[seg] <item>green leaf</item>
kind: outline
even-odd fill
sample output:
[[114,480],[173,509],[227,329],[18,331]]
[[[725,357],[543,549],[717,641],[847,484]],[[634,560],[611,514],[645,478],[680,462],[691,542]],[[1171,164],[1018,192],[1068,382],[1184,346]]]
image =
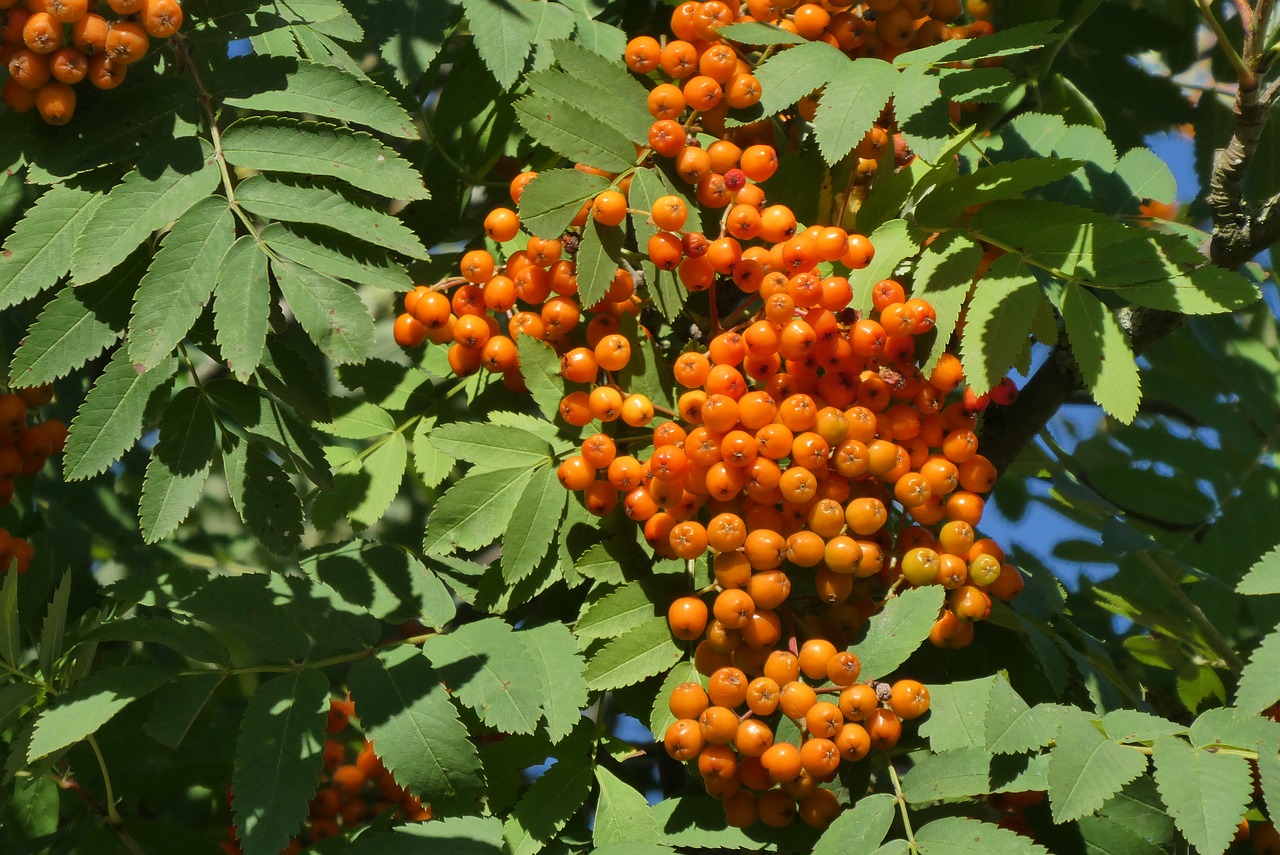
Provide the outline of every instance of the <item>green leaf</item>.
[[611,172],[620,172],[633,166],[636,158],[634,144],[613,125],[596,118],[573,105],[537,93],[517,100],[514,105],[517,119],[533,140],[572,161],[579,162]]
[[443,483],[451,473],[456,463],[454,459],[437,448],[431,441],[433,430],[432,420],[423,418],[415,428],[412,443],[414,466],[425,487],[434,488]]
[[862,673],[868,678],[881,678],[889,674],[909,658],[928,636],[942,603],[942,592],[933,585],[904,591],[887,603],[882,611],[870,619],[867,636],[849,649],[859,657],[862,664]]
[[1147,770],[1147,758],[1140,753],[1120,746],[1105,737],[1083,713],[1064,717],[1057,732],[1049,763],[1048,791],[1055,824],[1067,822],[1094,812],[1125,785]]
[[452,596],[436,574],[406,549],[362,540],[353,540],[339,546],[310,553],[299,562],[304,572],[337,591],[345,602],[361,609],[379,620],[395,623],[415,617],[429,627],[440,629],[453,620],[457,610]]
[[851,852],[859,853],[871,851],[872,847],[879,846],[888,832],[894,816],[895,800],[890,794],[880,793],[864,796],[857,800],[851,808],[842,812],[823,834],[813,849],[811,855],[844,855]]
[[333,465],[334,491],[320,494],[313,509],[313,517],[318,524],[331,525],[340,516],[345,516],[356,530],[367,528],[381,520],[398,493],[408,464],[408,446],[403,433],[397,432],[387,435],[373,444],[368,452],[362,456],[350,447],[336,447],[329,450]]
[[62,656],[71,586],[71,573],[69,569],[64,572],[61,582],[56,589],[47,610],[42,630],[39,648],[39,665],[41,673],[48,679],[52,676],[55,665]]
[[401,220],[346,195],[337,188],[315,181],[304,185],[275,180],[264,175],[257,175],[243,181],[237,188],[236,199],[243,207],[260,216],[296,223],[319,225],[339,230],[386,249],[419,259],[428,259],[428,254],[418,238]]
[[520,369],[533,400],[546,418],[553,421],[557,419],[560,403],[565,394],[563,381],[560,375],[559,358],[551,346],[529,336],[520,336],[517,340]]
[[1018,81],[1007,69],[996,67],[979,67],[963,69],[946,68],[941,70],[940,89],[943,96],[952,101],[964,103],[999,103],[1012,95],[1018,86]]
[[1147,713],[1135,710],[1117,709],[1107,713],[1102,720],[1103,730],[1114,740],[1120,742],[1146,742],[1162,736],[1183,735],[1187,733],[1187,728],[1169,720]]
[[608,690],[630,685],[669,669],[681,656],[681,648],[672,638],[665,617],[654,617],[614,638],[607,641],[589,660],[585,674],[591,690]]
[[[612,101],[612,107],[604,116],[612,121],[615,127],[637,143],[646,143],[648,129],[653,120],[643,103],[648,91],[615,57],[621,54],[602,54],[583,46],[580,39],[552,41],[551,45],[557,63],[579,92],[588,87],[608,94]],[[579,101],[585,109],[587,103]]]
[[[678,195],[688,203],[689,215],[685,228],[690,231],[702,230],[698,204],[689,198],[684,191],[674,186],[660,170],[639,169],[635,172],[629,194],[629,204],[633,211],[629,218],[639,247],[643,247],[658,230],[648,214],[657,198],[666,195]],[[642,293],[647,292],[659,310],[668,321],[676,319],[688,295],[687,289],[677,281],[674,274],[663,274],[647,261],[642,266],[645,277]]]
[[269,323],[271,291],[268,275],[267,257],[253,236],[246,235],[237,239],[224,255],[215,272],[216,279],[214,309],[214,320],[218,346],[229,370],[241,381],[248,381],[261,360]]
[[77,236],[70,266],[72,280],[81,285],[96,281],[117,267],[153,232],[165,226],[215,190],[220,179],[210,146],[202,140],[188,138],[169,146],[140,162],[137,169],[129,173],[94,210]]
[[179,218],[167,235],[138,286],[128,333],[130,357],[144,370],[153,368],[172,353],[200,316],[214,291],[220,263],[234,241],[234,220],[225,199],[214,195],[196,203]]
[[1029,190],[1050,184],[1073,173],[1082,166],[1082,161],[1050,157],[1039,157],[1003,162],[981,168],[969,174],[957,177],[934,188],[921,201],[915,210],[915,220],[924,227],[944,228],[953,224],[965,208],[999,199],[1017,197]]
[[321,351],[332,360],[340,364],[359,363],[366,359],[373,345],[375,336],[373,320],[362,300],[352,288],[326,275],[283,260],[274,260],[271,265],[282,294],[305,331]]
[[15,353],[10,368],[10,383],[23,387],[40,385],[67,375],[101,352],[122,337],[127,326],[131,298],[142,270],[142,253],[137,253],[105,278],[86,286],[76,287],[68,285],[46,304]]
[[223,420],[233,422],[254,440],[263,443],[283,460],[289,463],[314,483],[328,489],[333,489],[328,462],[312,430],[304,424],[287,409],[257,386],[247,386],[227,378],[219,378],[205,384],[206,393],[223,414]]
[[875,250],[875,255],[867,267],[851,272],[849,278],[854,291],[854,308],[868,313],[872,307],[871,294],[873,286],[882,279],[890,278],[902,261],[913,256],[918,252],[921,239],[906,220],[894,219],[881,224],[868,237]]
[[1252,566],[1235,588],[1238,593],[1249,595],[1260,595],[1280,593],[1280,545],[1271,550],[1256,562]]
[[76,236],[105,198],[105,194],[64,184],[55,186],[38,198],[8,235],[0,252],[0,309],[18,304],[54,286],[68,270]]
[[526,431],[497,425],[472,422],[455,422],[439,426],[430,434],[431,443],[446,455],[473,464],[470,474],[503,469],[533,468],[552,463],[552,448],[544,440]]
[[223,133],[223,149],[228,161],[234,165],[261,171],[274,171],[334,177],[379,196],[408,201],[430,198],[418,172],[394,150],[382,145],[371,135],[318,122],[305,122],[277,117],[250,117],[234,123]]
[[1166,737],[1157,740],[1153,745],[1154,775],[1161,797],[1173,818],[1178,829],[1197,850],[1207,852],[1222,852],[1228,847],[1249,802],[1252,789],[1252,782],[1248,761],[1242,757],[1199,750],[1176,738]]
[[510,4],[495,0],[463,0],[462,4],[481,59],[503,89],[510,88],[526,65],[533,43],[534,22],[531,15],[536,14],[532,7],[544,4]]
[[226,666],[230,657],[226,647],[206,629],[194,624],[179,622],[171,617],[157,618],[134,616],[127,618],[114,620],[98,625],[82,636],[82,640],[96,642],[119,641],[161,644],[192,660]]
[[80,480],[100,474],[130,450],[143,434],[145,413],[158,390],[166,389],[178,367],[177,357],[170,357],[148,371],[137,371],[125,347],[120,347],[114,353],[102,374],[98,376],[71,424],[64,456],[64,477],[68,480]]
[[940,165],[945,162],[951,135],[951,129],[946,100],[940,95],[940,77],[924,65],[906,67],[900,75],[894,91],[894,107],[900,130],[909,147],[926,162]]
[[966,310],[964,335],[961,341],[961,359],[968,384],[980,395],[995,387],[1007,373],[1025,346],[1036,312],[1044,301],[1040,286],[1020,255],[1009,253],[998,257],[977,282]]
[[279,223],[271,223],[262,229],[260,237],[275,253],[299,264],[336,278],[396,291],[407,291],[413,284],[402,265],[391,260],[385,251],[371,246],[358,238],[331,229]]
[[610,592],[590,604],[574,624],[574,634],[583,639],[612,638],[655,617],[655,606],[647,590],[638,582],[632,582]]
[[838,163],[863,139],[891,97],[899,74],[890,63],[871,57],[863,57],[846,64],[842,64],[835,70],[819,104],[814,121],[814,133],[824,160],[831,165]]
[[274,855],[288,842],[307,816],[307,802],[313,797],[323,764],[323,748],[329,684],[323,673],[316,669],[300,669],[261,683],[251,696],[241,722],[236,747],[232,787],[234,820],[244,855]]
[[165,409],[160,426],[159,438],[146,469],[139,511],[139,518],[144,539],[148,543],[157,542],[172,533],[185,518],[201,497],[217,448],[217,436],[214,416],[203,395],[197,388],[189,387],[180,391]]
[[164,687],[157,696],[144,725],[144,729],[148,736],[169,747],[176,748],[181,745],[200,714],[226,679],[221,673],[211,673],[207,675],[185,676]]
[[1280,631],[1273,630],[1264,638],[1251,655],[1248,663],[1241,672],[1235,700],[1236,707],[1245,713],[1260,713],[1280,700],[1280,688],[1274,676],[1280,672]]
[[1001,677],[989,677],[955,683],[927,686],[930,696],[930,715],[919,724],[919,733],[930,739],[930,749],[936,753],[971,747],[986,747],[985,721],[988,711],[988,701]]
[[385,831],[369,829],[362,833],[350,844],[342,843],[344,855],[418,855],[428,848],[432,850],[447,849],[450,855],[502,855],[502,821],[497,816],[452,816],[434,818],[429,822],[408,823]]
[[1110,415],[1127,425],[1136,416],[1141,395],[1137,366],[1124,334],[1111,310],[1085,289],[1073,283],[1064,283],[1060,305],[1072,350],[1086,384],[1096,401]]
[[795,104],[801,99],[829,83],[851,61],[836,49],[823,42],[806,42],[777,53],[756,68],[755,75],[760,81],[763,91],[760,106],[765,116],[771,116]]
[[541,626],[521,630],[517,635],[531,660],[536,664],[543,690],[543,712],[547,737],[555,744],[570,733],[580,720],[582,711],[588,705],[589,693],[583,673],[585,663],[579,653],[573,636],[562,623],[553,621]]
[[614,843],[658,843],[661,839],[661,830],[652,809],[644,795],[624,782],[603,766],[597,765],[595,773],[599,786],[599,793],[592,839],[597,852],[600,847]]
[[946,350],[960,316],[961,310],[974,281],[974,276],[982,257],[982,248],[968,236],[958,231],[947,231],[926,247],[918,260],[914,276],[913,296],[926,298],[935,309],[935,338],[923,370],[931,371]]
[[794,45],[806,43],[805,38],[775,25],[758,22],[749,22],[728,25],[717,29],[717,36],[746,45]]
[[575,754],[560,757],[524,794],[504,824],[505,851],[513,855],[536,855],[583,805],[590,793],[593,779],[591,758]]
[[615,272],[619,269],[625,235],[624,228],[604,226],[592,219],[584,228],[575,262],[578,285],[578,300],[582,306],[593,306],[603,299],[612,282]]
[[970,747],[930,754],[910,769],[903,781],[903,794],[910,803],[924,803],[942,800],[962,799],[985,794],[992,788],[989,779],[991,756],[983,747]]
[[191,139],[196,132],[194,121],[198,101],[195,87],[188,77],[158,76],[131,81],[130,95],[137,100],[130,110],[130,121],[122,121],[119,106],[110,99],[100,102],[92,108],[77,110],[76,121],[41,138],[39,149],[27,152],[34,157],[28,170],[28,180],[42,184],[55,184],[60,179],[104,165],[132,162],[159,147],[169,147],[182,138]]
[[546,239],[559,238],[574,219],[584,203],[609,186],[609,181],[602,176],[591,174],[574,169],[553,169],[541,172],[525,187],[519,205],[519,213],[523,225],[534,235]]
[[407,87],[426,73],[438,55],[444,44],[449,30],[454,22],[455,10],[451,4],[417,4],[405,8],[387,30],[387,37],[381,42],[379,54],[392,70],[398,82]]
[[34,761],[75,743],[94,733],[128,705],[153,691],[176,676],[174,669],[151,665],[130,665],[94,673],[57,697],[53,705],[45,709],[36,721],[35,728],[26,756],[29,761]]
[[569,496],[560,483],[555,470],[548,465],[534,471],[523,492],[507,525],[502,542],[501,568],[504,579],[511,585],[534,573],[554,541]]
[[21,625],[19,621],[18,598],[19,573],[14,572],[5,572],[0,583],[0,660],[16,666],[23,651],[21,644]]
[[1006,681],[1000,681],[993,685],[987,708],[986,741],[988,750],[994,754],[1017,754],[1035,750],[1051,744],[1062,717],[1062,708],[1052,704],[1040,704],[1029,708]]
[[429,555],[445,555],[457,550],[475,550],[492,543],[504,532],[526,485],[532,477],[533,470],[524,468],[499,470],[466,477],[458,481],[438,500],[429,517],[423,551]]
[[252,441],[238,440],[228,449],[224,449],[222,458],[229,494],[239,516],[260,543],[276,554],[288,555],[299,546],[303,528],[301,500],[282,467]]
[[484,778],[478,753],[439,676],[418,649],[404,646],[385,650],[374,656],[358,661],[350,670],[349,685],[359,710],[361,724],[383,763],[401,785],[425,802],[440,806],[442,810],[473,809],[484,790]]
[[432,636],[424,643],[422,649],[454,696],[477,713],[485,723],[499,731],[509,733],[532,733],[536,728],[543,699],[537,666],[509,624],[499,618],[488,618],[461,626],[450,633]]
[[1053,18],[1008,28],[978,39],[947,41],[898,55],[894,61],[897,66],[907,66],[925,63],[932,64],[962,60],[969,60],[1018,54],[1050,43],[1058,38],[1051,32],[1061,23]]
[[[645,144],[649,125],[653,121],[644,105],[647,94],[643,89],[637,93],[628,85],[628,97],[621,92],[605,88],[594,78],[581,78],[555,70],[546,69],[526,76],[525,81],[532,93],[547,102],[566,105],[580,112],[601,126],[608,126],[635,143]],[[603,64],[606,60],[578,47],[585,56],[593,56]],[[563,46],[572,42],[557,42],[557,55],[563,52]],[[634,85],[638,85],[628,72],[627,77]]]
[[418,133],[409,115],[384,89],[366,79],[354,77],[331,65],[284,57],[262,57],[248,56],[231,59],[223,65],[212,81],[211,89],[229,105],[268,112],[283,112],[314,116],[358,124],[402,139],[418,139]]
[[332,420],[324,424],[324,429],[334,436],[356,440],[363,440],[384,436],[397,428],[394,418],[383,408],[369,402],[357,402],[347,411],[335,416]]
[[915,832],[915,839],[921,855],[961,855],[966,852],[975,855],[1049,855],[1049,850],[1016,832],[976,820],[959,817],[948,817],[930,822]]

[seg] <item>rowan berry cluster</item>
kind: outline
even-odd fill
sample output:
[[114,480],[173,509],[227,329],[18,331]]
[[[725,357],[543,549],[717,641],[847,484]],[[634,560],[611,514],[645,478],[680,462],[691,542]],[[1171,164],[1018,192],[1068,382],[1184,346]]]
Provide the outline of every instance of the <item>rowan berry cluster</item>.
[[[652,125],[632,171],[606,175],[611,185],[583,204],[566,233],[552,240],[527,235],[515,208],[493,208],[483,224],[497,252],[479,248],[462,255],[459,276],[410,292],[394,328],[397,342],[411,348],[427,340],[448,346],[449,366],[461,376],[483,369],[502,374],[508,388],[524,389],[516,341],[524,334],[554,347],[568,389],[557,414],[570,427],[600,426],[558,467],[558,478],[598,517],[623,509],[658,555],[694,561],[709,552],[713,585],[672,602],[667,619],[676,638],[697,643],[693,663],[710,682],[679,685],[669,702],[677,721],[663,737],[671,757],[696,764],[710,792],[723,799],[731,824],[829,823],[842,808],[833,792],[820,786],[847,763],[896,746],[904,721],[928,712],[928,692],[917,681],[876,682],[847,648],[871,615],[904,586],[938,585],[949,591],[929,638],[938,647],[964,648],[996,598],[1011,599],[1022,587],[1021,577],[996,543],[976,532],[996,469],[978,450],[976,420],[990,400],[1008,405],[1018,390],[1010,381],[981,397],[966,389],[960,360],[949,352],[930,360],[937,337],[935,308],[894,278],[877,282],[856,311],[848,273],[868,267],[876,251],[868,239],[837,224],[800,223],[789,206],[769,203],[764,186],[779,168],[778,130],[786,132],[790,118],[725,128],[727,113],[754,105],[763,91],[751,64],[761,58],[719,39],[715,30],[734,21],[767,20],[854,53],[884,55],[939,38],[985,33],[982,21],[955,29],[939,22],[959,15],[959,3],[894,2],[849,5],[709,1],[684,3],[672,14],[676,40],[632,39],[624,61],[646,84]],[[683,390],[672,411],[620,383],[641,340],[624,335],[621,320],[648,307],[643,260],[693,293],[707,292],[711,330],[674,359],[671,378]],[[595,305],[581,305],[575,255],[583,225],[625,229],[628,217],[648,227]],[[888,111],[855,152],[863,178],[873,173],[892,137],[893,115]],[[636,209],[628,196],[634,175],[658,169],[679,189]],[[524,172],[509,187],[515,205],[536,173]],[[800,728],[799,743],[776,737],[784,718]],[[695,203],[716,231],[688,228]],[[913,22],[910,37],[886,27],[903,13]],[[910,158],[894,139],[898,167]]]
[[[326,739],[323,750],[324,770],[316,793],[309,803],[308,817],[303,831],[281,850],[282,855],[293,855],[314,843],[336,837],[368,823],[391,810],[395,820],[413,822],[430,820],[433,815],[430,807],[425,807],[397,783],[375,752],[373,743],[362,739],[349,724],[355,713],[354,703],[349,699],[331,698],[326,725]],[[228,839],[219,844],[226,855],[241,855],[236,827],[228,826]]]
[[15,112],[23,113],[35,108],[46,123],[61,126],[70,121],[75,111],[77,98],[74,86],[86,80],[98,89],[114,89],[124,81],[128,66],[146,56],[152,38],[164,39],[176,34],[183,21],[183,12],[178,0],[106,0],[104,11],[117,17],[109,18],[95,10],[97,0],[0,0],[0,9],[8,9],[0,39],[0,63],[8,67],[9,75],[0,96]]
[[[50,456],[63,450],[68,428],[58,419],[31,420],[35,410],[49,402],[54,394],[51,385],[32,388],[22,388],[0,395],[0,508],[13,501],[16,478],[33,476],[43,468]],[[34,555],[31,543],[0,526],[0,574],[8,573],[12,569],[21,574],[28,570]]]

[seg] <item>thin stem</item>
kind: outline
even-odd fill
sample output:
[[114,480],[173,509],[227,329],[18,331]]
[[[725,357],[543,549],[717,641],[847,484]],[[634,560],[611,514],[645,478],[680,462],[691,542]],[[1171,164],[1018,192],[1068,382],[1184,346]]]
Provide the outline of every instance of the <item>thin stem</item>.
[[1235,651],[1230,643],[1200,608],[1189,597],[1175,578],[1146,551],[1138,553],[1140,559],[1163,585],[1167,588],[1201,630],[1215,651],[1237,674],[1243,670],[1244,662]]
[[1213,32],[1221,49],[1232,66],[1242,87],[1253,88],[1257,82],[1253,71],[1237,51],[1212,9],[1210,0],[1196,0],[1197,5],[1204,19]]
[[93,735],[88,735],[86,741],[96,756],[103,780],[106,797],[106,816],[111,825],[119,826],[122,820],[115,806],[115,799],[111,780],[104,757],[96,740]]
[[231,209],[251,233],[257,236],[257,231],[251,217],[236,202],[234,191],[234,183],[227,163],[211,95],[204,84],[186,41],[180,33],[175,33],[172,38],[183,64],[189,72],[198,94],[198,99],[206,115],[211,142],[214,150],[214,157],[219,170],[225,196]]
[[407,644],[418,645],[437,633],[429,632],[423,634],[397,639],[349,653],[335,655],[322,659],[288,665],[260,665],[231,668],[199,669],[191,669],[179,672],[179,676],[202,676],[214,674],[226,677],[250,674],[282,674],[305,670],[323,669],[335,665],[357,661],[387,649]]
[[1253,63],[1257,62],[1265,51],[1266,47],[1265,43],[1271,23],[1271,17],[1274,7],[1274,0],[1258,0],[1257,5],[1250,18],[1246,19],[1246,57]]
[[38,678],[12,666],[7,663],[0,661],[0,668],[9,673],[43,690],[52,695],[57,695],[58,691],[54,687]]
[[887,762],[887,767],[904,826],[905,833],[909,848],[911,852],[918,852],[918,846],[915,840],[907,806],[907,802],[898,776],[891,759]]

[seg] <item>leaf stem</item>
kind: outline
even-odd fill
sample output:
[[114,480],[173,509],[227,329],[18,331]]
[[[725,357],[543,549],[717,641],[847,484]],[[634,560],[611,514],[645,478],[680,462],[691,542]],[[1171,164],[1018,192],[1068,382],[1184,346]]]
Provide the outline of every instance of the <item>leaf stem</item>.
[[14,667],[5,662],[0,661],[0,668],[9,673],[39,688],[52,695],[57,695],[58,691],[53,686],[22,670]]
[[1231,644],[1195,602],[1186,593],[1179,582],[1146,551],[1137,553],[1139,558],[1183,607],[1196,625],[1205,635],[1213,649],[1232,670],[1238,674],[1244,667],[1244,662],[1235,651]]
[[886,765],[895,793],[895,800],[898,805],[904,828],[909,850],[914,853],[918,853],[918,846],[915,840],[907,806],[907,801],[903,792],[900,781],[891,758]]
[[229,668],[190,669],[179,672],[178,676],[203,676],[215,674],[227,677],[251,674],[286,674],[304,670],[321,669],[360,660],[384,650],[407,644],[419,645],[438,632],[432,631],[427,633],[396,639],[356,651],[310,661],[299,662],[288,665],[258,665]]
[[102,775],[106,797],[106,817],[111,825],[117,827],[121,826],[122,820],[115,806],[115,800],[112,783],[104,757],[94,736],[91,734],[85,738],[96,758]]
[[1257,82],[1254,72],[1244,60],[1231,41],[1217,17],[1213,12],[1210,0],[1196,0],[1196,4],[1202,16],[1214,34],[1219,46],[1234,69],[1241,86],[1247,88],[1256,88]]
[[206,87],[191,54],[189,46],[181,33],[174,33],[172,40],[184,65],[189,72],[198,94],[198,98],[207,118],[211,144],[214,150],[214,157],[220,173],[224,192],[229,206],[233,212],[256,238],[258,233],[251,217],[240,206],[235,199],[234,184],[226,158],[210,92]]

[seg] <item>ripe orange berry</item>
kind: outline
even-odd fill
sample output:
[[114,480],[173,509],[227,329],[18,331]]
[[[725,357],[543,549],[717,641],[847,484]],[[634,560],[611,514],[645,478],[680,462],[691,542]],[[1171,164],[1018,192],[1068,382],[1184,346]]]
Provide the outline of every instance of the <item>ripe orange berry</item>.
[[28,17],[23,27],[22,38],[27,48],[39,54],[49,54],[60,48],[63,44],[63,32],[62,23],[47,12],[35,12]]
[[594,220],[602,225],[611,227],[620,225],[626,217],[627,211],[627,201],[625,196],[616,190],[604,190],[593,199],[591,210],[591,215]]
[[826,639],[814,638],[805,642],[800,649],[798,658],[801,671],[810,679],[819,680],[826,678],[829,663],[837,653],[836,646]]
[[393,337],[397,344],[403,347],[418,347],[425,341],[427,331],[425,326],[413,316],[407,313],[403,313],[398,316],[394,324]]
[[50,57],[32,50],[26,47],[22,47],[15,50],[8,63],[10,78],[19,85],[30,90],[37,90],[44,86],[52,78]]
[[184,17],[182,9],[177,0],[143,0],[141,14],[141,22],[144,28],[149,35],[156,38],[167,38],[173,35],[180,29]]
[[127,21],[109,23],[105,47],[106,53],[115,63],[126,66],[139,60],[146,54],[149,47],[149,38],[143,27],[139,24]]
[[50,68],[52,76],[56,81],[66,84],[75,84],[84,79],[88,72],[88,58],[78,50],[72,47],[63,47],[53,53],[50,58]]
[[519,231],[520,221],[517,213],[509,209],[499,207],[489,212],[484,221],[484,228],[489,237],[496,242],[503,243],[514,238]]
[[895,682],[891,688],[890,707],[897,716],[903,719],[909,720],[917,718],[929,710],[930,702],[929,691],[917,680],[906,679]]
[[706,627],[708,616],[708,610],[706,604],[698,598],[693,596],[685,596],[674,601],[668,609],[668,622],[674,636],[682,640],[689,641],[696,639],[701,636]]
[[697,721],[689,719],[681,719],[669,726],[664,736],[664,747],[669,756],[678,761],[683,762],[690,761],[698,757],[706,744]]
[[[802,767],[799,749],[791,743],[781,742],[770,746],[760,757],[761,764],[768,773],[771,780],[777,783],[793,780],[800,774]],[[787,801],[791,801],[790,795]]]

